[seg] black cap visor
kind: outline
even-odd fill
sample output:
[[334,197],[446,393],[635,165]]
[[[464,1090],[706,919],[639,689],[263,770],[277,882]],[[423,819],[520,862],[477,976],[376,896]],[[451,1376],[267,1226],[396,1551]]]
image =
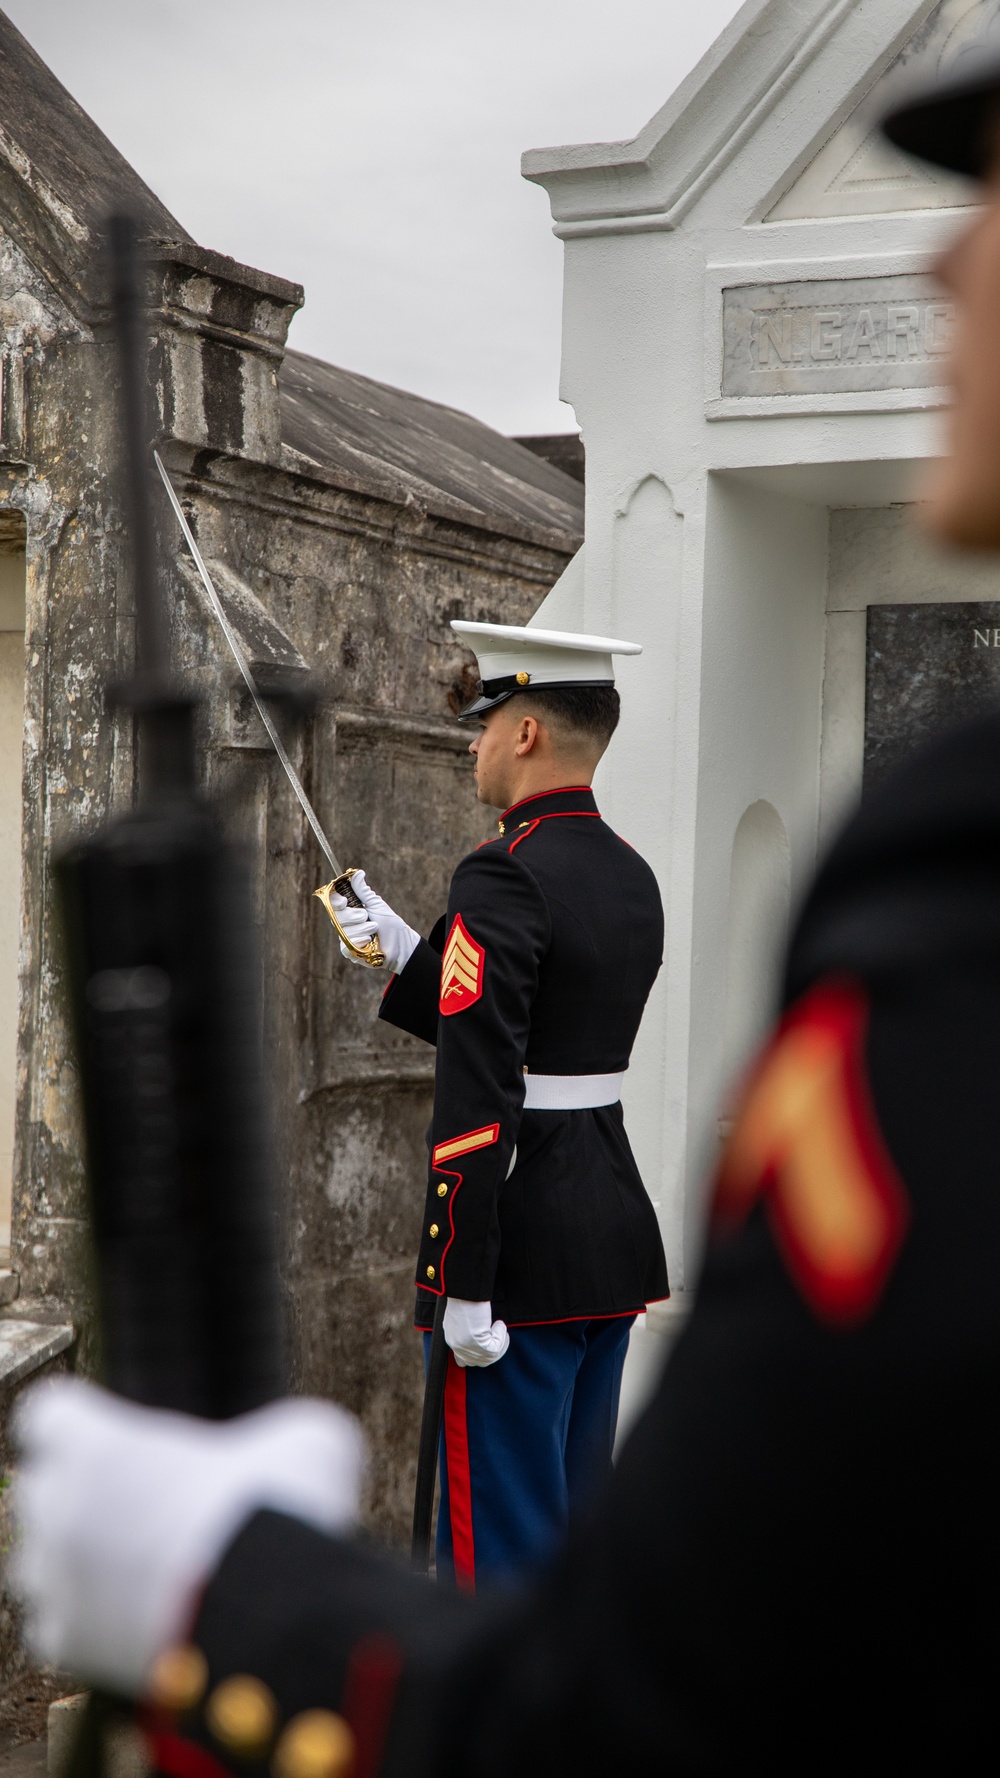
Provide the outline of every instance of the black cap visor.
[[515,674],[483,682],[480,694],[458,714],[458,720],[463,722],[473,720],[506,701],[512,696],[522,693],[614,685],[614,679],[578,680],[519,684]]
[[974,74],[924,87],[888,113],[880,126],[889,140],[904,151],[953,172],[975,179],[985,179],[1000,148],[1000,55],[985,56]]

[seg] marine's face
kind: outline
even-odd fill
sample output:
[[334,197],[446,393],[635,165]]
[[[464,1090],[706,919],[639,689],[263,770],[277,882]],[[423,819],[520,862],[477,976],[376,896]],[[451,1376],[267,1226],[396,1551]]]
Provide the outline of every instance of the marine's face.
[[943,540],[968,548],[1000,549],[1000,161],[987,187],[987,207],[938,263],[938,276],[957,301],[957,330],[948,374],[953,394],[948,455],[933,469],[926,492],[929,496],[928,525]]
[[479,728],[468,749],[474,758],[474,771],[478,800],[490,806],[502,809],[508,807],[512,799],[509,793],[511,770],[514,761],[512,724],[510,717],[510,705],[513,700],[484,713]]

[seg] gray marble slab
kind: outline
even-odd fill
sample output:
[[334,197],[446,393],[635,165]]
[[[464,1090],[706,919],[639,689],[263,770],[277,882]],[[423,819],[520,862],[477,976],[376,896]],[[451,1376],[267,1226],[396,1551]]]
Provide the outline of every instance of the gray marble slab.
[[954,304],[944,299],[939,285],[929,274],[895,274],[887,276],[731,286],[723,291],[723,396],[751,396],[934,387],[942,383],[954,325]]
[[70,1346],[76,1336],[73,1326],[40,1324],[28,1321],[8,1320],[0,1323],[0,1388],[9,1389]]
[[868,607],[867,622],[864,782],[865,791],[889,768],[944,726],[992,709],[1000,710],[1000,601],[929,604],[888,604]]

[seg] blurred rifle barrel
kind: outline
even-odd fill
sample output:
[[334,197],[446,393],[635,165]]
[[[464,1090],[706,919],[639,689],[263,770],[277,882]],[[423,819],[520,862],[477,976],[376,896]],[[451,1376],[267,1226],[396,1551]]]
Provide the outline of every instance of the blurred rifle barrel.
[[251,1409],[283,1393],[284,1380],[274,1183],[262,1072],[261,983],[253,925],[249,860],[225,842],[215,814],[196,792],[193,699],[175,687],[170,670],[167,622],[158,574],[152,469],[152,417],[137,227],[130,217],[114,216],[108,226],[112,312],[119,363],[122,507],[136,620],[136,668],[126,683],[108,689],[115,705],[134,712],[139,765],[138,805],[72,846],[57,861],[68,941],[69,975],[83,1088],[99,1343],[107,1386],[141,1403],[222,1418]]

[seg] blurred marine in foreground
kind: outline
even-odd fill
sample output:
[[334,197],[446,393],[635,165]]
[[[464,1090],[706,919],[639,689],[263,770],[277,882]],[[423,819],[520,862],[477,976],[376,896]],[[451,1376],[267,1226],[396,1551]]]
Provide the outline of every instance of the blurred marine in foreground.
[[[156,1764],[179,1778],[272,1771],[276,1778],[579,1778],[579,1773],[902,1770],[919,1762],[972,1770],[990,1736],[997,1648],[1000,1332],[1000,1201],[995,1103],[1000,1064],[1000,716],[936,743],[868,800],[824,865],[790,946],[782,1020],[751,1076],[715,1188],[712,1231],[696,1308],[655,1399],[628,1444],[603,1507],[544,1584],[504,1604],[478,1604],[403,1575],[342,1535],[356,1497],[356,1452],[335,1412],[311,1462],[312,1499],[292,1481],[311,1460],[303,1449],[282,1476],[280,1405],[216,1426],[131,1405],[72,1381],[35,1392],[23,1409],[20,1572],[39,1652],[107,1685],[143,1696]],[[959,304],[952,456],[930,492],[937,535],[978,548],[1000,548],[1000,63],[959,88],[926,95],[889,119],[888,132],[907,149],[984,179],[986,208],[941,269]]]

